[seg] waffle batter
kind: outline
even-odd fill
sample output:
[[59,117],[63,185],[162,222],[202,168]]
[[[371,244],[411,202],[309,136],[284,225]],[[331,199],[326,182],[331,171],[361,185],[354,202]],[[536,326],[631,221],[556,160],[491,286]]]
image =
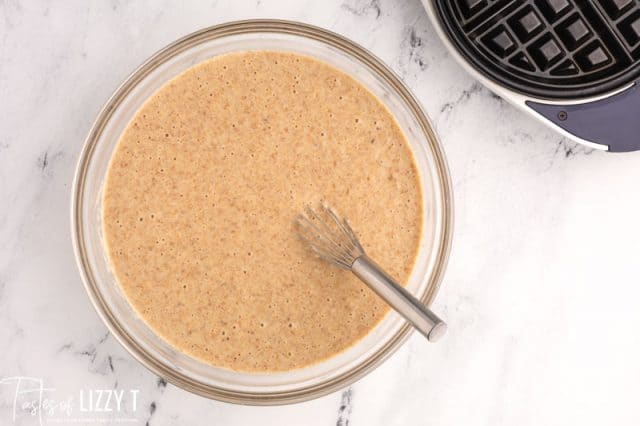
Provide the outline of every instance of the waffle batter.
[[104,236],[112,268],[125,295],[142,319],[167,342],[187,354],[215,366],[243,372],[285,371],[305,367],[344,351],[371,331],[388,310],[384,302],[349,273],[333,267],[313,257],[295,236],[294,219],[306,203],[315,203],[322,196],[350,220],[369,254],[403,283],[410,274],[418,248],[422,224],[421,187],[413,157],[404,135],[389,112],[373,94],[345,73],[317,60],[291,53],[254,51],[223,55],[194,66],[164,85],[140,108],[124,132],[110,162],[103,198]]

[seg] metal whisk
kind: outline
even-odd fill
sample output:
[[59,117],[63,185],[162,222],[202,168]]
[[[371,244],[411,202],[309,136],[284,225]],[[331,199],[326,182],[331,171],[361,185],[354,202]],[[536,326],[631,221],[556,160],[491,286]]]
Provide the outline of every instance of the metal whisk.
[[319,257],[330,263],[343,269],[350,270],[407,320],[430,341],[436,341],[445,334],[447,325],[428,308],[395,281],[372,260],[366,254],[354,232],[346,219],[339,216],[336,211],[325,203],[321,203],[318,211],[313,210],[310,206],[306,206],[304,213],[298,216],[297,221],[299,235]]

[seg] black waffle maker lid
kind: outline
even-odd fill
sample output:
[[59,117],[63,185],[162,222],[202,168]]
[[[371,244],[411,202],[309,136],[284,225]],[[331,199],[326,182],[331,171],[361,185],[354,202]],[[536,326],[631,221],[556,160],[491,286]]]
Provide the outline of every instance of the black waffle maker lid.
[[640,149],[640,92],[635,83],[640,79],[640,0],[430,0],[425,0],[425,4],[444,37],[473,69],[491,83],[490,87],[505,97],[577,141],[612,151],[631,151]]

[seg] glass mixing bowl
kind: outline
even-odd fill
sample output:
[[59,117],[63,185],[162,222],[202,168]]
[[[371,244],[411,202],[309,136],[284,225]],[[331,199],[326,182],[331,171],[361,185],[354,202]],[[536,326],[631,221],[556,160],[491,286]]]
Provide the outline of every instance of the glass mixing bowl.
[[87,138],[78,163],[72,194],[72,235],[77,262],[88,294],[97,311],[113,335],[134,357],[153,372],[180,387],[203,396],[229,402],[260,405],[293,403],[315,398],[347,386],[374,368],[395,351],[412,330],[399,315],[392,312],[362,340],[341,354],[315,365],[284,373],[254,374],[234,372],[206,364],[179,352],[154,333],[137,315],[129,304],[112,273],[103,244],[101,216],[102,189],[110,158],[125,127],[144,101],[166,82],[193,65],[212,57],[229,52],[265,49],[294,52],[313,57],[328,63],[352,76],[379,97],[396,118],[408,139],[418,167],[423,189],[424,224],[418,258],[406,288],[428,305],[434,299],[447,262],[452,232],[452,201],[450,179],[442,149],[427,118],[418,103],[392,71],[365,49],[334,33],[304,24],[271,20],[252,20],[219,25],[191,34],[162,49],[136,70],[116,91],[99,114]]

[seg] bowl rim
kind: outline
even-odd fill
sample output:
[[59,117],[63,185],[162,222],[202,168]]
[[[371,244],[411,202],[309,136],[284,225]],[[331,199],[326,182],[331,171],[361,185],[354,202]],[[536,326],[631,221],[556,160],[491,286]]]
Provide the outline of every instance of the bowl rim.
[[185,36],[162,48],[139,66],[120,84],[99,112],[85,140],[76,165],[71,194],[71,238],[77,265],[86,291],[97,313],[112,335],[135,359],[153,373],[174,385],[197,395],[225,402],[247,405],[282,405],[302,402],[320,397],[347,387],[373,370],[394,353],[408,338],[413,330],[407,323],[383,346],[363,362],[343,374],[316,384],[289,391],[278,391],[267,393],[244,392],[215,387],[199,382],[178,371],[168,368],[156,359],[152,358],[121,325],[109,310],[104,298],[97,288],[86,253],[81,214],[83,200],[82,196],[89,160],[101,134],[116,108],[129,92],[159,64],[199,42],[237,34],[257,33],[275,33],[301,36],[325,43],[349,54],[369,67],[395,89],[400,98],[415,116],[427,138],[436,164],[441,191],[443,219],[438,256],[433,270],[432,285],[420,299],[429,306],[439,289],[448,262],[453,236],[453,198],[449,170],[442,147],[430,121],[417,100],[396,74],[378,58],[366,49],[338,34],[319,27],[295,21],[271,19],[251,19],[223,23],[202,29]]

